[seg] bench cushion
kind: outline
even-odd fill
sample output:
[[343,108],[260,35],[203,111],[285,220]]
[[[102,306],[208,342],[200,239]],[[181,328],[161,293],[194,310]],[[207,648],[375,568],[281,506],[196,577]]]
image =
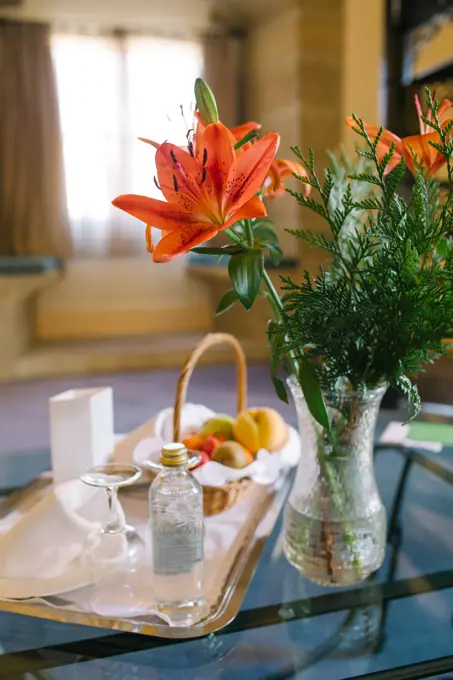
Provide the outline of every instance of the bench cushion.
[[63,263],[60,258],[52,256],[29,256],[25,257],[17,256],[0,256],[0,276],[25,276],[50,272],[61,268]]

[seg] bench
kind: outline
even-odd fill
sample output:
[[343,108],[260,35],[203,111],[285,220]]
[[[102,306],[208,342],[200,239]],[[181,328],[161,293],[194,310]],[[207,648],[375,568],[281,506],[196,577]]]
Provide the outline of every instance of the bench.
[[38,292],[60,278],[62,274],[62,263],[59,258],[34,256],[26,257],[9,257],[1,256],[0,261],[0,379],[7,380],[14,377],[14,368],[15,360],[26,352],[33,345],[35,336],[35,301]]

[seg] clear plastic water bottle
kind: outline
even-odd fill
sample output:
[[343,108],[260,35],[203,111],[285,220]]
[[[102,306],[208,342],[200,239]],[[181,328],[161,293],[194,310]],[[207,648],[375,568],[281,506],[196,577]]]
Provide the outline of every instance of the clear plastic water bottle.
[[188,470],[189,455],[183,444],[171,443],[162,448],[161,459],[162,469],[153,482],[150,488],[150,521],[155,600],[158,610],[165,614],[177,625],[190,625],[202,617],[204,610],[203,573],[203,541],[204,535],[203,512],[203,494],[201,486]]

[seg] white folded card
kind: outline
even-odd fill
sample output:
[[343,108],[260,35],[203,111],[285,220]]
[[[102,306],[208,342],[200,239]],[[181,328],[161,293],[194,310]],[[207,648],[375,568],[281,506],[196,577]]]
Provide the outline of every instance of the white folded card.
[[54,396],[49,401],[51,455],[53,478],[57,484],[77,478],[90,467],[105,463],[113,451],[114,441],[113,410],[113,394],[111,386],[103,388],[72,389]]

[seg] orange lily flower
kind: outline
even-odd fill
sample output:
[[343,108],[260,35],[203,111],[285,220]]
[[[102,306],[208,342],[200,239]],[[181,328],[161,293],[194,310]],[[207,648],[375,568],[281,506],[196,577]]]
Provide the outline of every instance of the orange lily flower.
[[[263,184],[262,191],[265,197],[273,199],[279,197],[285,193],[285,185],[283,181],[285,177],[295,174],[303,177],[307,177],[307,173],[304,167],[300,164],[294,161],[278,159],[274,159],[272,163],[268,174]],[[310,192],[311,186],[305,183],[305,195],[307,196]]]
[[[243,139],[251,132],[260,130],[262,126],[258,122],[250,121],[229,129],[234,138],[236,143]],[[200,148],[200,141],[206,128],[206,124],[200,115],[198,111],[195,112],[196,124],[193,142],[195,151]],[[240,154],[250,148],[253,142],[248,142],[236,151]]]
[[[439,135],[421,120],[422,111],[419,99],[416,94],[415,102],[420,124],[420,134],[401,138],[387,130],[383,131],[377,146],[377,155],[380,162],[389,149],[393,142],[394,150],[393,155],[386,169],[386,174],[395,168],[404,156],[406,165],[415,177],[419,163],[426,172],[428,178],[437,172],[446,162],[445,157],[428,142],[440,142]],[[438,108],[438,118],[442,128],[453,118],[453,105],[450,100],[444,99]],[[375,139],[379,131],[379,126],[365,123],[365,129],[371,140]],[[351,128],[357,125],[352,117],[346,118],[346,124]],[[425,118],[432,121],[432,114],[430,110]]]
[[[193,247],[211,239],[220,231],[232,226],[237,220],[266,216],[266,211],[260,198],[256,196],[267,174],[278,147],[279,137],[277,133],[267,134],[243,153],[237,154],[234,148],[236,140],[226,126],[219,122],[205,126],[195,153],[166,142],[158,146],[156,153],[156,162],[158,181],[166,202],[140,195],[124,195],[114,199],[113,204],[146,223],[148,248],[156,262],[168,262],[187,252]],[[155,248],[151,238],[151,226],[166,232]]]
[[[305,168],[299,163],[288,160],[284,160],[274,159],[261,189],[261,193],[267,198],[275,198],[279,197],[285,193],[285,186],[283,180],[286,177],[294,174],[306,177],[307,175]],[[254,121],[250,121],[229,129],[238,143],[251,132],[260,130],[262,125]],[[197,122],[195,137],[195,148],[197,148],[197,136],[204,130],[206,126],[198,111],[195,114]],[[255,143],[255,140],[248,142],[238,149],[237,154],[245,151]],[[305,185],[305,195],[309,194],[311,189],[310,185]]]

